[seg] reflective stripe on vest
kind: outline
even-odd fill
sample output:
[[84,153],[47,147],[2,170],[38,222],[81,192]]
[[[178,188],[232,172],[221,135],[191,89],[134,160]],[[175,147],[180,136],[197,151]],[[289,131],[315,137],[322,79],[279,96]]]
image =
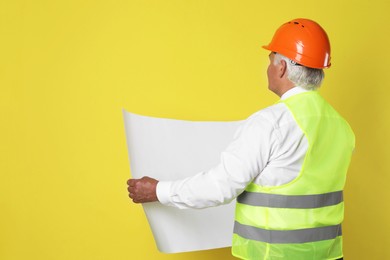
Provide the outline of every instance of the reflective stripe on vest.
[[269,243],[276,243],[280,244],[289,243],[291,244],[298,243],[314,242],[324,240],[333,239],[337,237],[342,235],[341,224],[332,226],[321,227],[304,229],[296,230],[269,230],[241,224],[236,221],[234,227],[234,232],[244,238]]
[[237,197],[237,202],[243,204],[254,206],[258,206],[276,208],[293,208],[302,209],[317,208],[335,205],[340,204],[343,200],[343,191],[338,191],[324,194],[308,195],[294,195],[290,196],[284,195],[261,193],[244,191],[241,195]]

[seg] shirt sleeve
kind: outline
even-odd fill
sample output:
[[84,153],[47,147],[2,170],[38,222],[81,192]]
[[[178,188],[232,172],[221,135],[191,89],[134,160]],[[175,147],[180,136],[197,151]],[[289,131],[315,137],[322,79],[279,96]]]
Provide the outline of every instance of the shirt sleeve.
[[157,197],[162,204],[183,209],[188,208],[205,208],[229,203],[240,194],[253,179],[262,172],[270,157],[274,138],[274,126],[260,114],[255,114],[255,116],[248,118],[236,133],[233,141],[221,155],[219,164],[207,171],[201,172],[193,176],[180,180],[170,182],[168,181],[160,181],[157,186]]

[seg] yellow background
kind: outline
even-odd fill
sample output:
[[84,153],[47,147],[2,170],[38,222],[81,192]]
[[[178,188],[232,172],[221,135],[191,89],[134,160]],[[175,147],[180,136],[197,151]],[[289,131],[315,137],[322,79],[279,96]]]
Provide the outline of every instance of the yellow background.
[[321,92],[348,120],[356,133],[357,147],[349,173],[346,191],[346,217],[344,229],[346,259],[389,259],[390,179],[389,125],[390,113],[389,91],[390,51],[390,5],[388,0],[359,1],[345,0],[312,1],[162,0],[114,0],[110,1],[50,0],[0,0],[0,260],[23,259],[232,259],[229,249],[166,255],[157,251],[141,207],[130,203],[125,184],[130,174],[121,108],[145,115],[195,120],[234,120],[246,118],[252,113],[277,101],[277,96],[267,90],[266,69],[268,63],[267,52],[259,47],[269,42],[277,27],[291,18],[304,17],[316,20],[326,29],[332,42],[332,67],[328,71]]

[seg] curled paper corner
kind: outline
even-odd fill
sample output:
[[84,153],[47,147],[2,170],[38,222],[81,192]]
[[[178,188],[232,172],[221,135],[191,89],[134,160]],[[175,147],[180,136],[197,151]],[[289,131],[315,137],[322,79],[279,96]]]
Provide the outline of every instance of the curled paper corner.
[[[132,177],[137,178],[148,176],[161,180],[176,180],[192,176],[199,172],[207,170],[219,163],[220,154],[233,139],[234,134],[242,121],[219,122],[211,121],[194,121],[159,118],[139,115],[123,110],[127,145]],[[213,208],[199,209],[189,209],[181,210],[176,208],[164,206],[159,203],[143,203],[143,208],[153,234],[158,250],[165,253],[176,253],[230,247],[233,230],[234,220],[235,200],[228,204]]]

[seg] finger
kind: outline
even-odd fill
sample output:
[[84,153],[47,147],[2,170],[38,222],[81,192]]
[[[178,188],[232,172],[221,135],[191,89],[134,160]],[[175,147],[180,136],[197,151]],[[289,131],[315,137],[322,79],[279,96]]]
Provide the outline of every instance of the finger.
[[135,184],[137,181],[137,179],[129,179],[127,182],[128,185],[132,187],[136,185]]

